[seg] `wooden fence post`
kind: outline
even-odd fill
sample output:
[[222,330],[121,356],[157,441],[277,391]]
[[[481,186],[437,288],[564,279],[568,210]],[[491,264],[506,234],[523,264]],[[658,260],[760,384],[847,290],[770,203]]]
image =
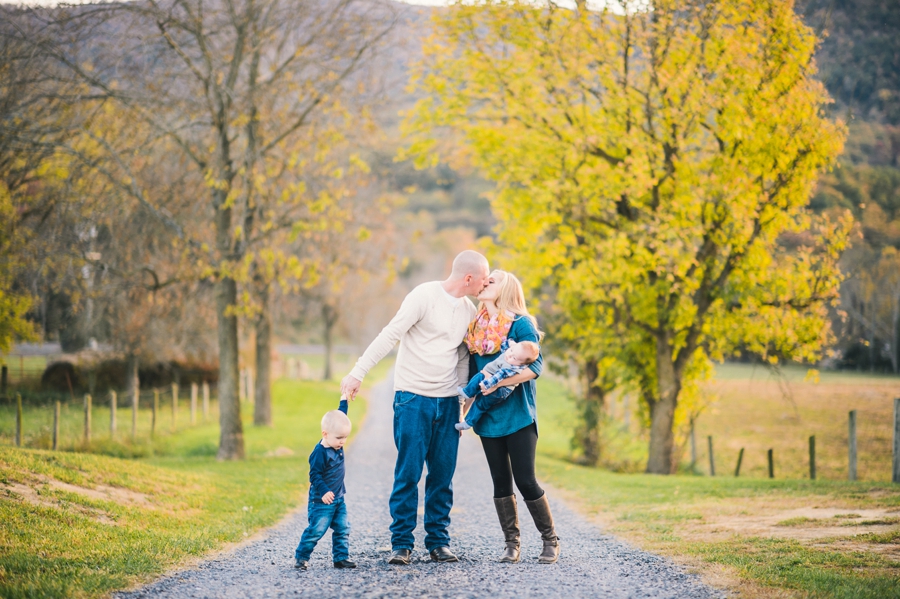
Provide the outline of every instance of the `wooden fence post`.
[[811,480],[816,480],[816,475],[815,436],[813,435],[809,437],[809,471]]
[[114,439],[116,433],[117,427],[117,395],[116,391],[110,391],[110,438]]
[[892,483],[900,483],[900,398],[895,398],[894,403],[894,419],[893,442]]
[[710,476],[715,476],[714,452],[713,451],[713,437],[708,435],[708,450],[709,458]]
[[85,394],[84,399],[84,444],[90,444],[91,440],[91,420],[92,402],[92,398],[90,394]]
[[742,461],[744,453],[744,448],[740,448],[739,454],[734,474],[735,477],[739,477],[739,474],[742,463]]
[[53,427],[52,436],[52,448],[54,451],[58,450],[59,440],[59,436],[60,416],[61,406],[60,401],[55,401],[54,412]]
[[198,387],[196,383],[191,383],[190,410],[190,422],[192,426],[196,424],[197,401],[198,399]]
[[210,392],[210,388],[208,382],[204,381],[202,386],[203,398],[203,416],[204,422],[208,420],[209,414]]
[[857,481],[857,437],[856,433],[857,429],[857,415],[856,410],[849,411],[848,428],[848,479],[851,481]]
[[696,439],[695,422],[693,417],[690,422],[690,438],[691,460],[691,471],[694,472],[696,467],[697,461],[697,452]]
[[8,367],[4,364],[0,369],[0,399],[6,400],[7,396],[8,372]]
[[17,447],[21,447],[23,440],[22,429],[23,431],[23,421],[22,402],[21,395],[17,393],[16,396],[16,420],[15,443]]
[[177,420],[177,416],[178,398],[179,388],[177,383],[173,383],[171,389],[172,387],[172,421],[171,428],[173,432],[176,428]]
[[774,479],[774,464],[773,449],[769,448],[767,452],[768,470],[768,474],[770,479]]
[[153,390],[153,401],[151,410],[151,438],[155,437],[155,431],[157,419],[157,414],[159,410],[159,391],[156,387]]
[[138,386],[135,385],[132,395],[132,423],[131,438],[133,443],[136,439],[137,425],[138,418],[139,400],[139,395],[140,391]]

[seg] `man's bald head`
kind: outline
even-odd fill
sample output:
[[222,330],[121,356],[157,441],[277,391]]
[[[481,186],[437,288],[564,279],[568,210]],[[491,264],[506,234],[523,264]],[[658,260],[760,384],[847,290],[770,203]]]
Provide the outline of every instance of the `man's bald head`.
[[465,250],[456,256],[453,262],[450,280],[463,280],[468,276],[479,281],[489,275],[489,265],[486,257],[478,252],[471,250]]

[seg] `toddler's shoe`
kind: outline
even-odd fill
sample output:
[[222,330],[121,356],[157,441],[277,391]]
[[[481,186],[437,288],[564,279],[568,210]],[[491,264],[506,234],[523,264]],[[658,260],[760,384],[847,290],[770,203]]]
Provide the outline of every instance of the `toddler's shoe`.
[[309,569],[309,565],[308,561],[304,561],[296,558],[294,567],[297,569],[305,571]]
[[467,396],[462,386],[459,386],[457,392],[458,390],[458,395],[460,399],[465,401],[472,398]]
[[343,559],[345,560],[337,561],[333,562],[334,568],[339,569],[352,569],[357,567],[356,563],[347,559]]
[[461,421],[455,424],[455,426],[456,430],[460,431],[464,431],[469,429],[472,427],[468,423],[464,421]]

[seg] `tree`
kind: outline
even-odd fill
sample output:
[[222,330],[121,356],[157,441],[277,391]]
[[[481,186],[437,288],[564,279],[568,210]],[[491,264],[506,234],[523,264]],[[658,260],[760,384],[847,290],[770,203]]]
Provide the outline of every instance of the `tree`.
[[371,186],[357,196],[348,198],[344,207],[348,217],[341,228],[327,228],[311,229],[299,240],[304,247],[303,254],[311,258],[310,269],[312,275],[301,292],[308,304],[307,309],[314,311],[313,320],[320,323],[325,354],[322,377],[325,381],[333,377],[333,351],[336,328],[340,321],[347,316],[346,309],[360,296],[371,297],[373,279],[382,277],[389,283],[395,274],[398,231],[394,230],[391,209],[396,198],[386,194],[379,194],[378,189]]
[[292,207],[330,200],[307,195],[275,196],[264,193],[276,179],[304,165],[284,159],[296,134],[319,123],[323,114],[339,119],[343,96],[363,83],[356,75],[392,23],[392,12],[381,3],[340,0],[321,2],[254,0],[208,4],[197,0],[153,1],[79,7],[48,13],[59,36],[69,44],[48,50],[87,89],[83,97],[92,104],[113,104],[115,111],[152,129],[154,136],[145,140],[149,147],[168,147],[183,161],[182,178],[203,182],[204,210],[200,219],[181,220],[165,208],[171,197],[165,189],[140,187],[132,155],[122,150],[123,139],[105,137],[86,122],[85,131],[108,153],[102,162],[68,148],[98,168],[169,231],[175,242],[188,251],[201,277],[214,280],[219,359],[220,459],[241,459],[245,453],[238,395],[238,320],[240,309],[239,285],[248,274],[254,248],[262,239],[294,226]]
[[14,338],[28,338],[34,335],[34,327],[27,317],[35,298],[31,288],[22,284],[22,274],[39,265],[29,260],[36,243],[41,241],[31,226],[33,222],[46,221],[58,198],[51,194],[40,193],[43,187],[60,179],[66,167],[55,159],[55,143],[65,129],[68,119],[56,97],[60,89],[54,81],[45,56],[31,51],[33,42],[26,38],[27,31],[16,22],[23,11],[17,7],[0,6],[0,351],[7,351]]
[[26,294],[16,292],[13,287],[13,280],[16,269],[14,258],[15,231],[10,225],[15,222],[16,217],[10,195],[4,183],[0,182],[0,223],[4,223],[0,228],[0,351],[4,352],[8,351],[13,340],[17,337],[27,337],[33,334],[33,328],[26,318],[27,313],[31,307],[31,297]]
[[498,183],[493,205],[499,219],[499,243],[532,290],[548,284],[565,319],[558,332],[583,358],[615,359],[624,382],[638,389],[650,415],[649,473],[670,473],[674,466],[674,427],[697,394],[697,384],[709,370],[709,362],[742,348],[770,360],[815,360],[829,339],[827,306],[836,300],[841,275],[836,263],[852,225],[849,214],[835,222],[815,217],[805,209],[818,174],[840,153],[844,128],[822,114],[829,97],[814,76],[815,36],[793,15],[791,4],[778,0],[621,2],[595,11],[511,1],[458,4],[436,17],[436,35],[425,47],[425,62],[415,83],[427,93],[410,120],[411,130],[426,134],[409,148],[426,164],[435,145],[433,132],[451,128],[461,133],[474,161]]

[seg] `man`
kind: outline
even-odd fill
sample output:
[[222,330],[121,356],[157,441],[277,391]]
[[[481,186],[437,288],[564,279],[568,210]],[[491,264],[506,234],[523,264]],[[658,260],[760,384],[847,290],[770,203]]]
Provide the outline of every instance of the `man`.
[[394,439],[398,452],[390,501],[392,544],[391,564],[408,565],[410,561],[417,515],[418,485],[425,464],[428,468],[425,486],[425,544],[432,560],[440,562],[454,562],[459,560],[450,550],[448,529],[453,498],[452,479],[456,465],[459,437],[455,425],[459,418],[457,388],[468,381],[468,352],[463,342],[469,324],[475,316],[475,307],[465,296],[477,296],[486,286],[490,272],[486,257],[468,249],[456,256],[449,279],[421,284],[409,293],[395,316],[370,345],[341,384],[341,395],[354,398],[366,373],[400,342],[394,373]]

